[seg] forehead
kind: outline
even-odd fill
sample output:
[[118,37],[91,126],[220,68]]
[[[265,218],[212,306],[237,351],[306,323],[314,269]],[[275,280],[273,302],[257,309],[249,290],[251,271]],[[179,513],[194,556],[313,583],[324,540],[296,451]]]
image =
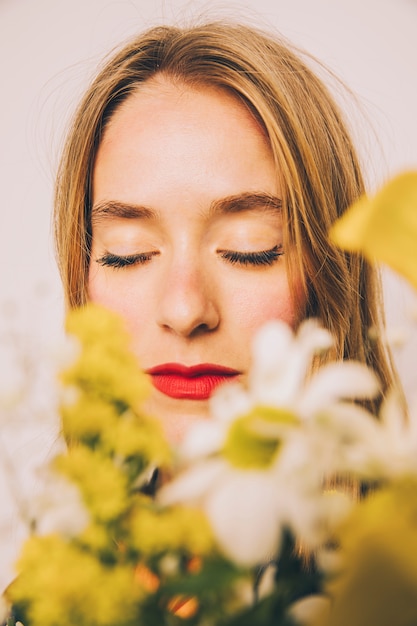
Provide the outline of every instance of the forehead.
[[200,84],[191,86],[183,81],[157,74],[139,85],[116,109],[108,122],[102,140],[102,144],[112,139],[115,134],[120,134],[124,125],[129,124],[130,132],[140,131],[145,134],[146,128],[152,128],[154,123],[158,125],[161,133],[166,132],[172,122],[180,124],[184,131],[190,130],[204,118],[208,127],[216,117],[218,122],[225,120],[224,126],[232,124],[236,128],[245,126],[246,130],[259,136],[269,146],[268,140],[261,124],[256,118],[255,114],[242,98],[228,89],[209,84]]
[[93,200],[119,200],[145,203],[157,209],[160,199],[165,203],[176,196],[183,202],[192,196],[193,201],[206,205],[220,198],[248,192],[264,192],[276,195],[276,172],[269,143],[251,111],[236,97],[225,90],[214,87],[194,88],[158,76],[137,88],[115,112],[106,129],[96,157],[93,179]]

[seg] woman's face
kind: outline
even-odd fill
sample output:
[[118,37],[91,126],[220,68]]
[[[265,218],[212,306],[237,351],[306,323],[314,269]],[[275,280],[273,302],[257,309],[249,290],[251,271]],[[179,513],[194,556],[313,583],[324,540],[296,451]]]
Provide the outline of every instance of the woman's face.
[[291,297],[283,255],[279,189],[277,185],[272,156],[263,132],[246,107],[227,92],[213,88],[193,89],[158,77],[144,84],[122,104],[111,119],[99,148],[93,175],[92,250],[89,274],[89,298],[121,314],[132,336],[132,347],[143,369],[151,375],[153,390],[145,409],[161,420],[171,441],[179,440],[191,422],[208,416],[208,398],[217,385],[239,378],[244,381],[250,365],[251,340],[257,329],[270,319],[281,319],[293,325],[297,309]]

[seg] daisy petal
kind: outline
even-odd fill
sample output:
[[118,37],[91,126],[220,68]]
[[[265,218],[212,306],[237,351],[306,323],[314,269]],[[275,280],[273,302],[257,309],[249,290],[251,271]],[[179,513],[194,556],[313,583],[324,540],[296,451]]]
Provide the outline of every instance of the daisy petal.
[[258,371],[261,376],[270,371],[274,371],[284,365],[286,360],[286,356],[290,350],[293,342],[293,334],[291,328],[286,324],[277,320],[266,323],[257,333],[253,345],[253,360],[255,373]]
[[302,415],[315,413],[339,399],[367,399],[375,397],[379,389],[379,383],[375,374],[363,364],[351,361],[353,362],[344,362],[330,363],[322,367],[316,374],[307,387],[298,406],[299,411]]
[[192,466],[189,470],[185,471],[173,480],[162,487],[158,493],[158,501],[164,505],[171,505],[176,503],[193,501],[201,499],[211,487],[215,486],[225,471],[226,462],[221,459],[212,459],[198,465]]
[[264,562],[277,552],[280,536],[275,500],[276,486],[272,478],[264,472],[237,472],[230,471],[222,483],[212,492],[205,505],[205,509],[219,543],[225,553],[237,563],[246,566],[250,566]]
[[180,447],[180,456],[187,461],[192,461],[203,456],[209,456],[218,451],[221,447],[225,438],[226,424],[218,420],[213,420],[209,421],[202,421],[192,426],[188,431],[183,442]]

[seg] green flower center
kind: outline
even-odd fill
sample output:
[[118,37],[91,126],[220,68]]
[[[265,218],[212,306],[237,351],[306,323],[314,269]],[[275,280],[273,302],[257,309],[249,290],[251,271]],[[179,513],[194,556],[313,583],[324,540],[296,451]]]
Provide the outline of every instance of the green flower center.
[[231,425],[223,449],[223,455],[233,465],[240,468],[253,469],[265,469],[271,465],[282,444],[280,437],[273,432],[272,424],[281,424],[291,426],[297,426],[299,422],[298,418],[287,409],[278,409],[260,406],[253,409],[250,413],[239,418]]

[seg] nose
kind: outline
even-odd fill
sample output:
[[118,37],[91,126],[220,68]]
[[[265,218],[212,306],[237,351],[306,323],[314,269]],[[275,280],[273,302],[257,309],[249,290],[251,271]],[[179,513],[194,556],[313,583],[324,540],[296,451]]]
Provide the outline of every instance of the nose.
[[208,275],[197,267],[181,264],[180,267],[172,268],[167,274],[161,289],[158,314],[158,324],[162,327],[171,331],[176,335],[189,338],[215,330],[220,322],[220,316],[216,293],[215,285]]

